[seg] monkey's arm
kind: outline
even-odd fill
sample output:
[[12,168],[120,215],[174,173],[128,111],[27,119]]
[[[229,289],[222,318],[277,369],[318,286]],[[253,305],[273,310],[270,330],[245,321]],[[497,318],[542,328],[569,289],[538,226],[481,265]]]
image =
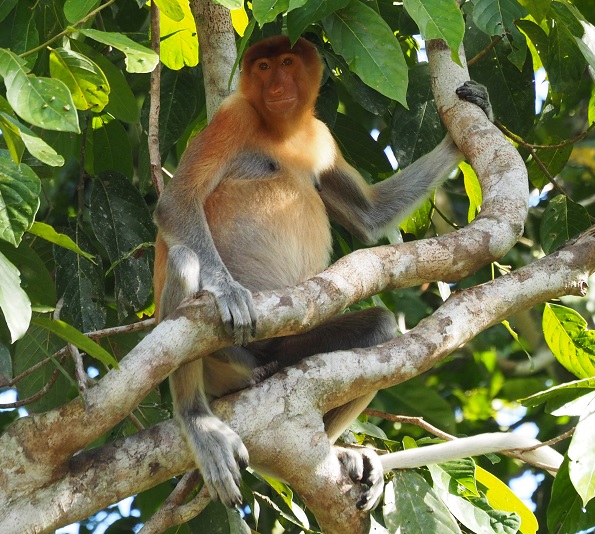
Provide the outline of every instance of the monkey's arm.
[[[443,141],[429,153],[420,158],[402,171],[383,181],[372,186],[368,185],[358,172],[345,161],[338,151],[335,166],[321,174],[321,196],[327,207],[330,217],[346,228],[362,241],[371,244],[375,242],[398,223],[404,219],[439,185],[443,182],[464,158],[448,133]],[[474,82],[468,82],[456,90],[459,97],[480,106],[492,120],[492,113],[487,92],[484,87]]]
[[347,164],[340,155],[336,166],[321,176],[321,196],[327,208],[330,218],[343,226],[364,243],[373,244],[391,228],[404,219],[440,184],[441,184],[464,158],[448,134],[436,148],[416,161],[404,170],[383,181],[372,186],[368,185],[358,172]]
[[185,198],[164,193],[155,212],[155,217],[159,227],[160,236],[169,247],[166,282],[161,297],[161,316],[165,317],[175,309],[183,299],[199,289],[199,280],[192,279],[200,273],[200,287],[212,293],[227,331],[233,335],[235,344],[242,345],[247,344],[255,326],[255,316],[251,293],[233,279],[216,250],[201,202],[195,198]]

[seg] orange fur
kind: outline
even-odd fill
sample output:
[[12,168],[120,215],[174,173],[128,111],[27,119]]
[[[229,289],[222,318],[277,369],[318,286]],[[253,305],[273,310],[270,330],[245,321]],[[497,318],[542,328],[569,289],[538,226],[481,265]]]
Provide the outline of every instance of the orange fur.
[[[329,261],[331,246],[330,228],[325,208],[316,189],[313,177],[335,164],[339,155],[334,141],[325,126],[314,117],[314,110],[322,69],[315,47],[301,38],[292,50],[286,37],[276,37],[249,48],[244,58],[239,90],[225,100],[207,128],[191,141],[167,190],[175,202],[189,206],[193,203],[203,204],[209,228],[219,254],[235,279],[251,291],[277,288],[296,284],[324,269]],[[269,156],[280,163],[280,170],[274,178],[255,178],[223,172],[229,161],[246,150]],[[161,230],[157,237],[154,288],[157,314],[161,294],[166,277],[165,269],[168,247],[166,235]],[[275,101],[272,108],[267,107],[267,100],[280,98],[281,104]],[[269,68],[262,70],[258,66],[265,60]],[[283,108],[289,94],[289,111]]]

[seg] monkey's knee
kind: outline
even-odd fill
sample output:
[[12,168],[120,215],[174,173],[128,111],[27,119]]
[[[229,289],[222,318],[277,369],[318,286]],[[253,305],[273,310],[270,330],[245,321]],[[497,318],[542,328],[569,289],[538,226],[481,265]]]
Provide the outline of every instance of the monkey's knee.
[[198,291],[199,287],[200,265],[198,256],[189,248],[183,245],[174,245],[168,250],[167,265],[168,282],[170,279],[178,279],[186,291],[190,294]]
[[385,343],[394,338],[397,328],[397,323],[394,314],[389,310],[382,307],[373,307],[355,313],[360,314],[362,319],[366,324],[368,331],[367,335],[368,337],[367,341],[370,346]]
[[174,245],[169,249],[167,258],[166,269],[166,278],[161,297],[160,314],[160,319],[164,318],[176,309],[183,299],[195,293],[199,290],[200,271],[200,265],[198,257],[190,248],[182,245]]

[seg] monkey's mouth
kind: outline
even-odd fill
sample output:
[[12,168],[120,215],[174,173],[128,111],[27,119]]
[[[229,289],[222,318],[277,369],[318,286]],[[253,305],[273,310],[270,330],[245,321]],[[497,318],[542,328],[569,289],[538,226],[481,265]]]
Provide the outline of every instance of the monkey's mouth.
[[275,99],[270,99],[266,100],[266,104],[268,108],[272,111],[277,110],[287,109],[293,107],[297,99],[297,98],[292,96],[290,97],[286,97]]

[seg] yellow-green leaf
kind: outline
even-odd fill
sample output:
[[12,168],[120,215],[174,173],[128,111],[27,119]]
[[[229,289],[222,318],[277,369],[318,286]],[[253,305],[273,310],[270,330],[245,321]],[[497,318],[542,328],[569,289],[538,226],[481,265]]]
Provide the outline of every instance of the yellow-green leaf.
[[49,319],[45,317],[34,317],[31,322],[55,334],[66,342],[74,345],[85,352],[90,356],[100,361],[106,365],[118,368],[118,363],[113,356],[102,347],[70,325],[62,321]]
[[512,491],[506,484],[490,473],[477,465],[476,470],[476,478],[478,482],[487,488],[486,496],[490,505],[495,509],[504,511],[517,513],[521,519],[521,525],[519,531],[522,534],[535,534],[539,527],[537,520],[532,512],[526,506]]

